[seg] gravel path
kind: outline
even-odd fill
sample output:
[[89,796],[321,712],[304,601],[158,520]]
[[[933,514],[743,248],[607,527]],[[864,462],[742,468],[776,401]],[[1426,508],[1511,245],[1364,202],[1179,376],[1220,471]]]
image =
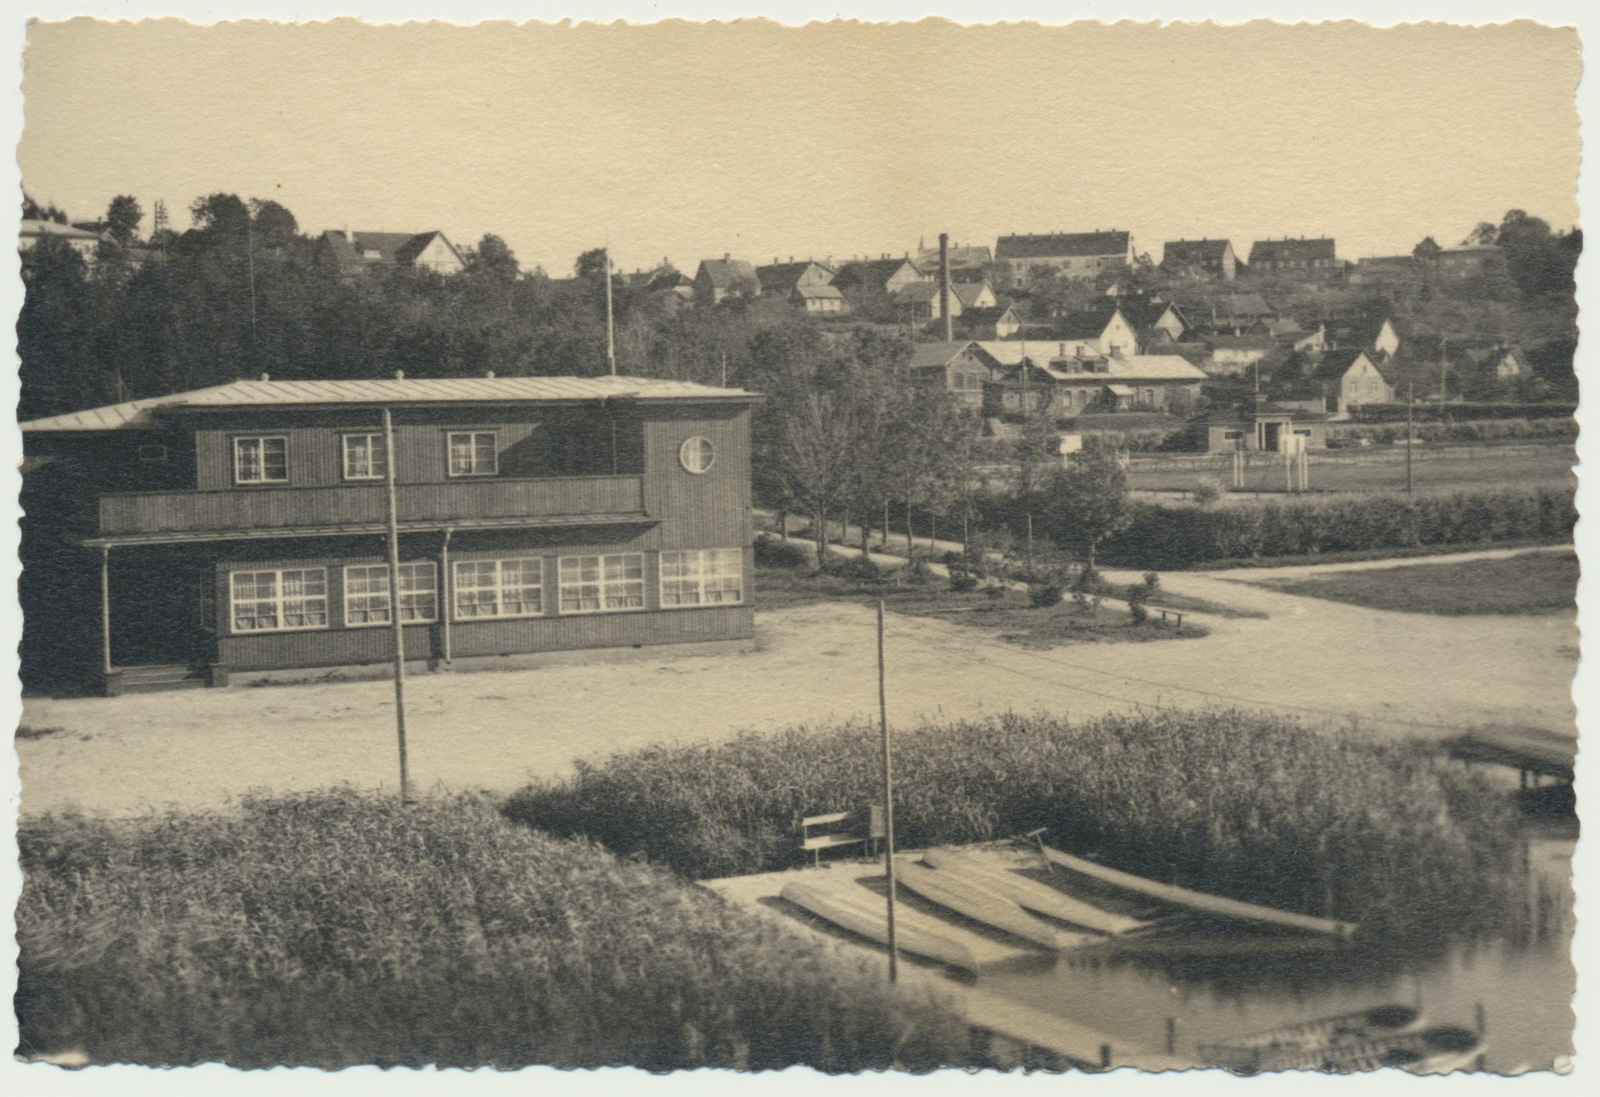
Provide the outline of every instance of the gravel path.
[[[1028,649],[944,621],[888,615],[890,723],[1038,710],[1087,717],[1136,705],[1277,707],[1317,724],[1356,725],[1375,734],[1442,738],[1473,728],[1529,728],[1575,736],[1570,688],[1578,657],[1575,615],[1443,617],[1370,610],[1243,584],[1284,569],[1164,575],[1169,590],[1270,614],[1267,619],[1194,616],[1212,632],[1205,639]],[[408,713],[412,774],[418,786],[512,790],[530,779],[568,773],[573,760],[663,741],[723,738],[740,731],[873,716],[876,704],[873,610],[859,605],[823,604],[757,614],[758,650],[745,654],[675,658],[665,651],[647,661],[487,673],[426,675],[410,681]],[[60,730],[18,742],[25,812],[76,810],[123,814],[174,803],[193,808],[216,807],[251,788],[306,789],[346,782],[365,788],[396,784],[391,683],[376,681],[24,702],[23,725]]]

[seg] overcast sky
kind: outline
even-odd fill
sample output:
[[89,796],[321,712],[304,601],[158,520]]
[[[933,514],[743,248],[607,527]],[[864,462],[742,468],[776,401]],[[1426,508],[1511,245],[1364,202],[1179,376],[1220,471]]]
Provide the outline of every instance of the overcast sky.
[[114,194],[134,194],[148,212],[160,197],[181,230],[194,197],[216,191],[280,200],[308,233],[330,228],[407,231],[441,228],[459,244],[497,232],[527,266],[567,273],[578,251],[610,241],[617,263],[631,269],[670,256],[680,267],[725,252],[748,258],[898,253],[947,230],[957,242],[993,243],[996,234],[1122,228],[1158,260],[1162,240],[1211,234],[1247,241],[1277,235],[1334,235],[1345,258],[1407,250],[1425,234],[1453,244],[1476,223],[1520,206],[1564,229],[1575,223],[1578,132],[1573,93],[1580,67],[1576,33],[1524,23],[1498,27],[1219,26],[823,26],[792,30],[771,24],[457,28],[449,26],[105,24],[35,23],[28,36],[20,161],[25,188],[79,218],[99,217]]

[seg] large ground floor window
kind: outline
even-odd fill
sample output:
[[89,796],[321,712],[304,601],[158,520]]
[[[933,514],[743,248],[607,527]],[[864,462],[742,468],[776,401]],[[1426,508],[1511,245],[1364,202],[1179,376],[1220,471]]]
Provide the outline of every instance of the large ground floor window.
[[[355,626],[391,623],[389,567],[383,564],[351,566],[344,568],[345,624]],[[399,595],[400,619],[402,623],[425,623],[437,618],[436,566],[430,561],[399,564]]]
[[664,608],[716,604],[734,604],[742,601],[743,573],[743,552],[738,549],[700,549],[662,552],[660,556],[661,604]]
[[230,608],[233,633],[328,628],[327,578],[325,568],[234,571],[230,577]]
[[565,614],[625,611],[644,608],[643,553],[560,557],[558,567],[559,593],[559,611]]
[[542,613],[542,560],[536,557],[492,560],[472,560],[455,562],[453,569],[454,618],[460,620],[499,617],[520,617],[535,616]]

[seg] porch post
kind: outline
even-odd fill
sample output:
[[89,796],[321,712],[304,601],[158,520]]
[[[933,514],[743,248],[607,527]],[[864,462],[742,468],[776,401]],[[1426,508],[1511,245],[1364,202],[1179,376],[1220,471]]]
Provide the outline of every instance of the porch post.
[[102,544],[101,581],[101,630],[103,669],[108,678],[114,670],[111,652],[109,570],[109,544]]

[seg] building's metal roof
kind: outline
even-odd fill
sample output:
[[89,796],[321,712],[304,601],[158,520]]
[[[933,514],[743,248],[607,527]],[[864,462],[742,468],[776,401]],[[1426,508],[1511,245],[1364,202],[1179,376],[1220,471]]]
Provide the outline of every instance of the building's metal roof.
[[669,400],[697,401],[756,398],[744,390],[719,388],[688,382],[621,376],[606,376],[590,378],[546,377],[272,381],[238,381],[224,385],[33,420],[20,424],[24,432],[100,431],[122,429],[147,429],[156,424],[152,412],[157,409],[372,404],[480,403],[485,404],[589,401],[606,399]]

